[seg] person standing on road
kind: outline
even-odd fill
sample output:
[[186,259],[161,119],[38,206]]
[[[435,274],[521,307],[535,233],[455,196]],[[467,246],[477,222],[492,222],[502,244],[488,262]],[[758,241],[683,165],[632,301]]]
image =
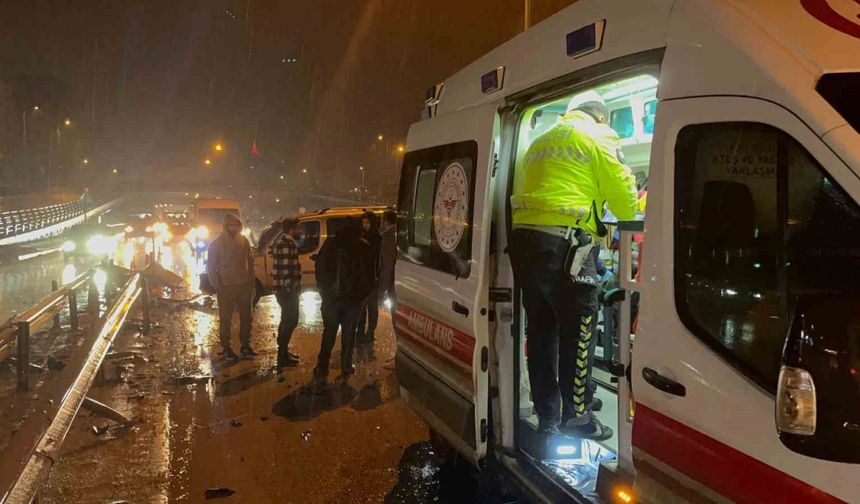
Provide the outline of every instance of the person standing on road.
[[590,394],[592,340],[598,317],[598,281],[595,260],[591,251],[595,237],[606,236],[607,230],[602,221],[605,203],[619,220],[632,220],[638,207],[634,176],[624,163],[619,137],[608,125],[608,108],[599,93],[591,91],[574,97],[559,123],[532,143],[524,157],[524,179],[511,198],[513,213],[513,229],[510,241],[510,256],[516,281],[521,288],[527,319],[528,372],[540,432],[550,435],[561,429],[572,435],[602,440],[612,437],[612,429],[602,425],[593,413]]
[[216,292],[219,309],[219,332],[224,357],[232,359],[237,358],[231,346],[231,325],[234,311],[238,311],[240,320],[240,343],[243,356],[257,356],[250,345],[251,327],[251,314],[255,284],[254,259],[250,244],[247,238],[241,234],[243,226],[238,216],[228,213],[223,220],[224,231],[209,247],[206,269],[209,279]]
[[362,216],[362,238],[370,244],[374,262],[373,286],[360,313],[357,329],[356,343],[360,345],[372,345],[375,339],[375,331],[378,324],[379,310],[379,270],[381,255],[381,246],[382,238],[380,234],[376,216],[372,211],[367,211]]
[[389,300],[392,314],[392,319],[396,308],[396,296],[394,287],[395,271],[395,266],[397,258],[396,231],[397,217],[397,213],[392,210],[387,210],[383,215],[381,233],[381,261],[378,292]]
[[335,236],[326,240],[317,258],[315,276],[322,300],[323,335],[317,364],[314,373],[317,378],[323,378],[328,375],[331,352],[335,342],[339,327],[341,331],[341,368],[343,377],[347,378],[355,373],[352,357],[355,343],[356,324],[365,301],[373,287],[374,277],[374,259],[371,245],[361,237],[361,226],[355,218],[350,217],[338,230]]
[[296,240],[300,238],[299,223],[297,219],[284,219],[282,223],[283,232],[278,240],[272,245],[271,254],[273,259],[272,276],[276,299],[281,309],[281,316],[277,336],[278,350],[276,366],[279,372],[286,367],[293,367],[299,364],[299,357],[289,351],[290,340],[299,320],[299,298],[302,287],[302,276]]

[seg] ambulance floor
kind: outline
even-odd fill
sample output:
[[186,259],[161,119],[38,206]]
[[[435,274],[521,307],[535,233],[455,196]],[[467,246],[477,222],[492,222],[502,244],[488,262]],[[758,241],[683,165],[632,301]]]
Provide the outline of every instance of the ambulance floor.
[[[599,385],[596,392],[598,398],[602,399],[603,405],[601,411],[596,414],[601,423],[613,429],[613,437],[605,441],[600,442],[586,439],[580,439],[567,438],[576,449],[571,450],[573,456],[563,457],[546,457],[539,462],[564,484],[587,498],[592,499],[596,497],[596,485],[598,469],[601,462],[612,460],[616,457],[617,447],[618,406],[616,393]],[[545,455],[551,453],[566,442],[556,439],[546,447]],[[523,419],[537,432],[537,417],[532,414],[528,419]],[[533,441],[536,434],[528,436]]]

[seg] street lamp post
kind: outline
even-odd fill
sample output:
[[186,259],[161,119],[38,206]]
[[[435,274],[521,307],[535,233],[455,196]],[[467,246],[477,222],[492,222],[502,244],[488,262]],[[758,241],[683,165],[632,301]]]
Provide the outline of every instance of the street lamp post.
[[359,169],[361,171],[362,179],[362,188],[363,190],[366,186],[365,179],[365,170],[363,166],[360,166]]

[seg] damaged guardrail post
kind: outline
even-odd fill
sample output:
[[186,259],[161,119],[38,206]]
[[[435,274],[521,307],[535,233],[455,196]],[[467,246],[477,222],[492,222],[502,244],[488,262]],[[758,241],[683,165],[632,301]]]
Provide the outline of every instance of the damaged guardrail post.
[[[115,338],[125,322],[132,307],[141,293],[140,274],[134,274],[117,295],[115,304],[109,307],[105,316],[104,322],[82,367],[57,408],[57,413],[32,450],[22,471],[13,485],[3,497],[3,504],[29,504],[33,502],[39,490],[47,480],[52,467],[59,458],[61,446],[76,415],[85,402],[91,407],[99,409],[99,405],[86,401],[86,396],[94,381],[95,376]],[[103,410],[104,414],[111,415],[111,411]]]
[[17,327],[17,390],[20,392],[26,392],[29,387],[29,356],[30,328],[28,322],[18,322]]

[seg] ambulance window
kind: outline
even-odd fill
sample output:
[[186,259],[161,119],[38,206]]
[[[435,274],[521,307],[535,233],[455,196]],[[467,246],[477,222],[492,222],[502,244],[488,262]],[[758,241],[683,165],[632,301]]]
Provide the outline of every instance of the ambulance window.
[[658,102],[657,99],[646,102],[644,105],[643,128],[645,134],[653,134],[656,112]]
[[610,126],[618,135],[622,139],[630,138],[634,135],[633,112],[630,106],[610,111]]
[[786,134],[769,126],[747,123],[690,125],[680,132],[676,146],[676,208],[675,291],[677,312],[689,330],[763,387],[774,392],[790,317],[800,297],[827,294],[837,301],[860,294],[860,209],[800,144]]
[[425,266],[461,277],[466,277],[470,274],[471,254],[472,205],[474,194],[474,182],[477,151],[477,142],[469,141],[440,146],[407,153],[404,159],[398,205],[400,221],[398,227],[398,249],[400,258],[419,265]]
[[415,245],[422,246],[430,246],[432,242],[433,206],[436,181],[436,169],[419,169],[419,173],[417,183],[415,208],[413,220],[414,232],[413,236]]
[[816,87],[819,94],[860,134],[860,102],[857,98],[857,91],[860,87],[860,73],[833,73],[822,76]]
[[785,317],[781,316],[777,271],[780,258],[780,232],[777,191],[777,161],[780,133],[772,128],[758,124],[727,123],[689,126],[680,131],[676,147],[676,194],[675,293],[678,313],[689,330],[757,382],[770,390],[775,389],[786,332]]

